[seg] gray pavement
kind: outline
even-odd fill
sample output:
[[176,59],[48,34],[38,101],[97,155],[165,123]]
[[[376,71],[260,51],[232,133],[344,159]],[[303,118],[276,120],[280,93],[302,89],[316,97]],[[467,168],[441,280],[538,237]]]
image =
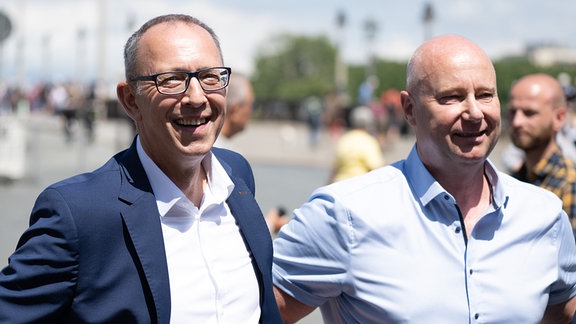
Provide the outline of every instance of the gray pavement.
[[[26,228],[30,211],[37,196],[43,188],[54,182],[81,172],[90,171],[100,166],[118,151],[127,147],[132,139],[132,131],[129,124],[122,120],[100,120],[96,122],[96,136],[94,142],[87,143],[81,127],[77,125],[75,141],[66,144],[59,119],[51,115],[37,114],[11,121],[19,124],[26,134],[25,172],[23,177],[12,181],[0,180],[0,215],[3,226],[0,227],[0,268],[4,267],[21,234]],[[281,205],[289,211],[303,203],[314,189],[326,183],[330,172],[335,142],[326,132],[322,134],[319,146],[313,148],[308,145],[309,134],[305,124],[274,121],[253,121],[246,130],[231,141],[232,148],[243,154],[251,163],[253,167],[257,186],[256,197],[263,211]],[[414,143],[412,138],[403,138],[390,145],[385,152],[386,162],[392,162],[405,157]],[[305,324],[322,323],[318,310],[300,322]],[[493,155],[499,157],[499,147]],[[0,156],[0,160],[8,158]]]
[[[114,123],[99,124],[97,140],[92,144],[86,145],[84,137],[80,136],[75,142],[69,143],[65,142],[60,119],[45,115],[34,115],[29,117],[12,119],[10,123],[19,125],[25,132],[26,141],[25,160],[24,159],[25,171],[24,176],[16,179],[5,179],[6,174],[0,168],[0,216],[4,226],[0,227],[0,268],[7,264],[7,258],[14,248],[21,233],[27,226],[29,214],[36,197],[42,189],[54,182],[81,172],[89,171],[101,165],[116,151],[115,147],[121,143],[115,143],[116,137],[129,144],[130,129],[124,125],[116,127]],[[12,156],[1,156],[0,159],[11,160]],[[21,163],[16,159],[13,163]]]

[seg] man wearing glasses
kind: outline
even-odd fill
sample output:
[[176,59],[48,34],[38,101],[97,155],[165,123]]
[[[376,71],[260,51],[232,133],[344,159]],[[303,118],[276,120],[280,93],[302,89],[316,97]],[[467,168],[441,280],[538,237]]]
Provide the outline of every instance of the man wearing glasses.
[[254,197],[254,178],[248,162],[237,153],[212,147],[221,129],[225,115],[225,96],[231,69],[224,66],[219,42],[211,29],[193,17],[182,15],[165,15],[150,20],[131,36],[125,47],[126,82],[118,83],[117,90],[119,100],[135,123],[138,133],[130,148],[117,154],[98,170],[54,184],[40,194],[33,209],[29,228],[22,236],[8,266],[0,273],[0,323],[254,323],[274,323],[281,322],[273,294],[271,282],[272,244],[266,224]]

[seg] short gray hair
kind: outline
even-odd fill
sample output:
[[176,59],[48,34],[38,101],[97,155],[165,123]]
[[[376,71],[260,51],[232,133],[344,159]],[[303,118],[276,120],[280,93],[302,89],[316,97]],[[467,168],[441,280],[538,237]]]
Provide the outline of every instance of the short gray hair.
[[187,24],[196,25],[206,30],[212,37],[220,55],[220,58],[223,62],[223,57],[219,40],[213,29],[208,26],[197,18],[188,15],[180,14],[170,14],[166,15],[158,16],[149,20],[130,36],[125,45],[124,50],[124,56],[125,76],[127,81],[129,81],[136,77],[137,69],[137,54],[141,38],[147,30],[156,25],[169,22],[182,22]]

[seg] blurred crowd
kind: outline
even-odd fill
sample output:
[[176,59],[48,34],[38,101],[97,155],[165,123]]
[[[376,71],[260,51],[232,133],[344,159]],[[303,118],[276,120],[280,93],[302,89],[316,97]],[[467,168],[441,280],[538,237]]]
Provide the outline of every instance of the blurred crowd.
[[[83,128],[86,133],[86,137],[89,142],[93,140],[94,136],[94,123],[98,112],[102,106],[97,93],[97,89],[95,85],[87,85],[77,82],[61,82],[63,83],[45,84],[39,84],[33,87],[28,92],[16,87],[9,86],[5,83],[0,83],[0,114],[14,114],[19,115],[33,113],[39,113],[54,114],[62,117],[62,128],[66,141],[70,142],[73,140],[78,128]],[[77,128],[76,124],[82,126]]]

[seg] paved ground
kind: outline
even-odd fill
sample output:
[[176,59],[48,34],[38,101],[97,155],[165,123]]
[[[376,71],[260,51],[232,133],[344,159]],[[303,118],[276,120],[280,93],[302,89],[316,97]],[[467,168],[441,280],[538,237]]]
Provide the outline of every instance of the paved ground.
[[[4,266],[20,235],[27,225],[29,213],[36,197],[43,188],[56,181],[84,171],[90,171],[104,163],[114,153],[128,146],[132,139],[131,127],[124,121],[99,121],[96,125],[96,136],[93,143],[87,143],[80,127],[76,128],[76,140],[71,143],[66,143],[61,128],[61,121],[53,116],[41,115],[34,115],[24,118],[10,120],[10,125],[18,127],[25,139],[21,142],[26,144],[25,150],[24,175],[19,179],[12,181],[0,181],[0,219],[3,225],[0,229],[0,268]],[[308,145],[308,131],[305,125],[291,122],[265,122],[253,121],[246,130],[231,142],[232,146],[247,157],[253,166],[257,185],[256,197],[264,211],[276,206],[281,205],[290,210],[299,206],[315,188],[326,183],[332,161],[334,142],[327,133],[323,134],[319,146],[312,148]],[[404,138],[389,146],[385,153],[386,160],[391,162],[406,156],[413,144],[413,138]],[[300,322],[306,324],[321,323],[320,314],[316,312]],[[5,151],[6,142],[2,140],[2,122],[7,123],[0,118],[0,154]],[[0,167],[3,160],[18,158],[15,154],[3,153],[10,156],[0,156]],[[499,148],[494,156],[499,156]],[[3,172],[0,168],[0,179]]]

